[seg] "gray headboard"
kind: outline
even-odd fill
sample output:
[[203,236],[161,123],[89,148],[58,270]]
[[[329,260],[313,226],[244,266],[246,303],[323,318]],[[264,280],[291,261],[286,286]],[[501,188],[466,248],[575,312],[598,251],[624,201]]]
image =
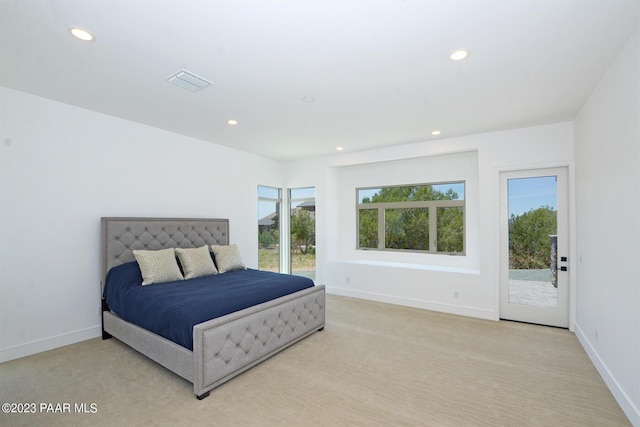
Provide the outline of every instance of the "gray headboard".
[[101,221],[102,243],[102,275],[101,279],[103,284],[109,269],[115,266],[135,260],[132,250],[137,249],[157,250],[174,247],[188,248],[214,244],[221,245],[229,245],[229,219],[171,218],[108,218],[102,217]]

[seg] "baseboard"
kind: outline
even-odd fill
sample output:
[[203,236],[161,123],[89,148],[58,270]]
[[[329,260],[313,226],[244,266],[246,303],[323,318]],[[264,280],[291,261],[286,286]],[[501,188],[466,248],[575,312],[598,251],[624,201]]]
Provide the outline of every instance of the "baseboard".
[[4,349],[0,349],[0,363],[39,353],[79,342],[101,336],[101,326],[99,325],[93,327],[71,332],[26,343]]
[[620,386],[616,379],[609,370],[578,324],[575,324],[575,334],[585,351],[614,397],[633,426],[640,426],[640,411]]
[[492,311],[471,307],[421,300],[368,292],[356,291],[349,289],[325,285],[327,294],[331,294],[356,298],[392,304],[441,312],[489,320],[499,320],[498,315]]

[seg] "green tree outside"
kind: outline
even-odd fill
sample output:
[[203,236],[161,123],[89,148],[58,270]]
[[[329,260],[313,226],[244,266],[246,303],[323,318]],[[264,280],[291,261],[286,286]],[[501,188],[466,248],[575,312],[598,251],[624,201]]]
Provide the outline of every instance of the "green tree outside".
[[274,236],[272,231],[263,231],[259,236],[259,247],[270,249],[273,244],[275,243],[276,239]]
[[302,254],[306,254],[310,251],[312,251],[315,244],[315,221],[310,212],[304,209],[294,209],[291,216],[291,239],[292,249],[297,249]]
[[378,248],[378,225],[377,220],[378,213],[377,209],[364,209],[358,211],[359,217],[360,232],[359,235],[359,247],[368,248]]
[[437,221],[437,247],[439,252],[448,252],[453,253],[458,252],[462,252],[464,247],[464,210],[460,207],[447,207],[443,208],[438,208]]
[[549,268],[549,263],[551,247],[550,235],[555,235],[557,231],[557,212],[552,207],[544,206],[527,212],[518,216],[512,215],[509,220],[509,246],[510,250],[509,259],[510,269],[544,269]]

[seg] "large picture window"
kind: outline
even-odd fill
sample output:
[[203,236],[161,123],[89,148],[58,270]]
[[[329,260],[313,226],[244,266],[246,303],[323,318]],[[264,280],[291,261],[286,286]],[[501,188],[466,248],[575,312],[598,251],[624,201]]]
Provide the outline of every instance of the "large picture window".
[[358,249],[407,251],[459,255],[465,254],[465,203],[464,198],[465,182],[457,182],[409,185],[357,189]]

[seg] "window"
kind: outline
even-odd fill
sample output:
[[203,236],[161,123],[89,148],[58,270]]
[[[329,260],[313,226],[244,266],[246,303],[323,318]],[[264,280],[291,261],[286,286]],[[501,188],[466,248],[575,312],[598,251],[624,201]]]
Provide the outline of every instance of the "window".
[[315,187],[308,187],[306,188],[297,188],[289,190],[290,213],[290,271],[292,274],[305,276],[315,280],[316,263],[315,250],[315,221],[316,217],[315,204]]
[[278,272],[280,271],[280,220],[281,190],[277,188],[262,186],[258,186],[258,269],[263,270]]
[[358,249],[413,251],[446,254],[464,254],[465,250],[464,220],[465,210],[465,203],[464,199],[465,183],[461,182],[423,184],[357,189],[357,213]]

